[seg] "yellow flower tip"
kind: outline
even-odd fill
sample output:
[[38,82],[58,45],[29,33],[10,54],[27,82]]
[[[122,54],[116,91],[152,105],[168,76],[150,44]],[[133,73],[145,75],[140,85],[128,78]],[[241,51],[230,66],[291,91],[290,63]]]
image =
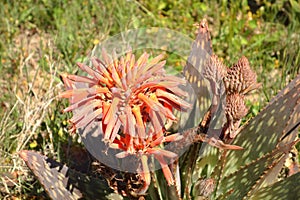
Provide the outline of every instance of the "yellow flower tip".
[[128,152],[122,151],[124,152],[121,152],[117,154],[116,155],[117,158],[124,158],[128,156],[129,155]]
[[143,126],[143,121],[140,109],[140,107],[135,105],[134,106],[132,109],[132,111],[135,116],[137,123],[139,126]]
[[100,40],[96,39],[94,39],[93,42],[94,45],[96,45],[100,43]]
[[[113,143],[108,143],[110,148],[115,149],[119,149],[119,147],[120,149],[119,144]],[[107,140],[105,141],[103,142],[110,142]]]

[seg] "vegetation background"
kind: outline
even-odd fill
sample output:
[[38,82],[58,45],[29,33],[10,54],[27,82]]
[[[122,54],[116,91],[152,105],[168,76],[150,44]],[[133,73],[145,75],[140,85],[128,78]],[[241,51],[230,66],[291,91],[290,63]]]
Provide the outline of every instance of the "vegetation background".
[[[0,197],[8,199],[24,199],[47,198],[42,188],[18,156],[17,152],[23,149],[35,150],[64,163],[72,164],[72,156],[86,165],[86,157],[77,149],[80,145],[77,136],[69,136],[67,119],[71,116],[60,112],[68,103],[54,97],[62,90],[62,84],[59,78],[59,73],[75,73],[77,69],[75,63],[84,59],[92,49],[96,45],[110,36],[130,29],[155,26],[173,29],[194,38],[195,34],[195,23],[199,22],[203,17],[207,17],[212,37],[214,51],[229,66],[244,54],[249,60],[252,66],[258,75],[258,81],[264,85],[248,103],[250,110],[248,117],[255,116],[264,105],[300,71],[300,2],[296,0],[244,0],[240,1],[210,0],[201,1],[189,0],[174,1],[168,0],[126,0],[104,0],[100,1],[92,0],[0,0],[0,148]],[[168,60],[169,64],[179,69],[184,65],[176,56],[169,55]]]

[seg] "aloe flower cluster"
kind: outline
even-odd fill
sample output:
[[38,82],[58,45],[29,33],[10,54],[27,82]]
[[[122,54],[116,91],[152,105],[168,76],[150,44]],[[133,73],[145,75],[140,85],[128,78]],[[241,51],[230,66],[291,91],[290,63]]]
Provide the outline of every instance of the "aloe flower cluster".
[[[103,60],[93,57],[91,59],[92,67],[82,63],[78,63],[79,68],[87,73],[89,76],[67,75],[61,75],[67,90],[59,95],[63,98],[69,98],[70,102],[70,106],[63,110],[65,112],[72,111],[81,108],[79,112],[73,112],[73,116],[70,121],[74,131],[87,125],[92,122],[97,122],[101,125],[103,142],[107,144],[109,148],[121,150],[116,156],[119,158],[123,158],[129,155],[134,155],[140,160],[141,165],[137,173],[141,176],[144,182],[143,188],[141,188],[140,193],[146,192],[151,181],[148,159],[150,155],[154,156],[156,160],[160,163],[163,172],[169,185],[174,184],[174,178],[166,160],[175,160],[178,155],[170,151],[164,150],[163,145],[166,142],[170,142],[177,141],[183,137],[179,134],[168,134],[166,130],[166,125],[177,121],[176,117],[173,113],[174,109],[184,111],[190,108],[189,104],[181,98],[188,95],[177,86],[185,84],[185,80],[171,75],[167,75],[164,69],[165,61],[162,61],[163,54],[151,59],[147,53],[142,54],[136,61],[135,55],[129,52],[123,57],[111,59],[103,49],[102,54]],[[84,83],[87,87],[78,87],[78,83]],[[92,113],[87,111],[92,109]]]

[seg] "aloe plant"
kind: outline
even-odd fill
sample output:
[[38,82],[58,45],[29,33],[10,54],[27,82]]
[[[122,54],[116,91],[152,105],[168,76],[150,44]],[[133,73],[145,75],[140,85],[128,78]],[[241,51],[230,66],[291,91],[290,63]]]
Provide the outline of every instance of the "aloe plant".
[[[251,91],[260,87],[256,80],[256,74],[251,69],[248,59],[243,57],[231,67],[226,67],[218,57],[213,54],[208,26],[206,20],[202,20],[199,25],[196,39],[192,45],[191,52],[183,72],[195,92],[188,97],[197,99],[192,105],[179,98],[185,93],[177,87],[181,80],[162,74],[161,70],[164,64],[159,55],[142,68],[140,74],[144,82],[149,85],[147,77],[151,79],[152,88],[139,93],[138,98],[130,100],[132,111],[126,107],[124,112],[128,115],[123,119],[121,114],[112,112],[111,117],[105,114],[110,112],[103,106],[102,110],[85,100],[79,102],[76,98],[87,97],[94,100],[100,92],[105,95],[101,96],[101,105],[107,103],[105,98],[113,98],[109,95],[105,96],[110,90],[118,97],[124,94],[109,82],[110,78],[117,82],[117,76],[113,71],[119,68],[102,68],[110,62],[104,51],[105,64],[96,58],[92,59],[93,66],[103,73],[96,71],[83,64],[79,64],[80,68],[89,74],[95,79],[75,76],[63,76],[67,91],[62,93],[62,97],[70,98],[71,105],[66,111],[81,107],[78,111],[74,112],[73,123],[73,130],[89,127],[92,120],[100,121],[102,132],[102,141],[107,142],[109,149],[105,145],[98,148],[105,150],[104,154],[112,154],[115,160],[131,157],[127,164],[131,164],[132,170],[123,171],[100,162],[93,166],[93,173],[81,173],[67,167],[36,152],[30,151],[21,151],[20,155],[41,183],[52,199],[114,199],[118,198],[149,199],[295,199],[300,198],[300,187],[298,183],[300,176],[298,172],[285,179],[279,181],[278,176],[291,149],[299,142],[297,138],[300,122],[300,74],[272,99],[266,107],[255,117],[241,125],[242,120],[249,111],[245,105],[245,100]],[[185,129],[180,133],[171,134],[165,131],[165,125],[154,120],[159,116],[163,119],[173,120],[174,116],[170,112],[170,105],[181,110],[193,109],[185,120]],[[136,156],[134,152],[137,142],[130,143],[131,138],[136,139],[134,135],[126,136],[126,130],[136,130],[138,135],[148,134],[148,129],[143,129],[143,125],[150,122],[153,124],[153,129],[159,132],[159,138],[156,134],[138,140],[143,144],[147,144],[142,155]],[[96,90],[89,89],[77,94],[76,81],[89,82],[88,87],[92,88],[96,85]],[[150,170],[153,159],[149,155],[153,155],[162,168],[155,171]],[[136,63],[146,63],[147,57],[145,53]],[[144,103],[147,113],[139,110],[140,101]],[[129,54],[119,63],[130,61],[133,55]],[[160,85],[152,80],[152,76],[160,76]],[[98,79],[106,82],[98,87]],[[123,71],[118,71],[118,75],[122,78]],[[112,152],[110,148],[117,147],[117,151]],[[148,93],[155,90],[155,96]],[[120,116],[120,123],[114,116]],[[140,111],[144,117],[139,119]],[[105,77],[109,72],[114,75]],[[155,115],[158,110],[163,114]],[[132,149],[127,149],[133,143]],[[133,78],[125,81],[132,82]],[[129,76],[134,77],[135,72]],[[111,99],[107,102],[115,102]],[[167,158],[172,161],[167,162]],[[109,123],[114,120],[113,124]]]

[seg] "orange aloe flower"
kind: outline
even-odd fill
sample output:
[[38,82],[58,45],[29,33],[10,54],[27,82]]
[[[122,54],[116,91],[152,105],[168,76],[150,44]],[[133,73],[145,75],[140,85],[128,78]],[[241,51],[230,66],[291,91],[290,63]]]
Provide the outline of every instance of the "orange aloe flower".
[[[149,60],[149,54],[145,53],[136,61],[135,56],[130,52],[119,59],[111,60],[104,50],[103,52],[104,62],[96,58],[91,58],[93,68],[81,63],[78,63],[79,68],[88,73],[89,77],[74,75],[62,75],[63,81],[67,90],[59,95],[60,97],[69,98],[71,105],[64,110],[64,112],[72,111],[84,106],[85,108],[80,110],[80,112],[75,112],[73,118],[70,120],[76,129],[84,127],[92,121],[100,118],[102,125],[104,142],[113,142],[122,125],[123,131],[133,136],[145,137],[146,125],[154,127],[156,133],[162,132],[165,124],[167,120],[177,121],[171,109],[186,110],[191,106],[177,96],[187,96],[183,90],[179,89],[179,85],[184,84],[185,80],[175,76],[167,75],[163,67],[166,61],[161,61],[163,54]],[[85,83],[85,87],[77,87],[77,82]],[[92,112],[87,112],[87,110],[92,110]]]
[[89,76],[67,75],[63,75],[62,79],[67,90],[59,95],[63,98],[69,98],[70,102],[70,106],[63,110],[64,112],[73,111],[73,116],[70,121],[74,130],[85,127],[92,122],[99,122],[102,128],[103,140],[109,147],[121,150],[121,152],[116,156],[121,158],[130,155],[135,155],[141,160],[141,166],[138,172],[142,177],[145,182],[145,186],[141,189],[141,193],[146,192],[151,180],[147,161],[149,156],[152,155],[158,160],[166,177],[168,184],[174,184],[174,179],[166,161],[174,159],[177,155],[169,151],[163,149],[163,143],[175,141],[182,137],[178,134],[173,134],[167,135],[165,127],[166,123],[173,122],[177,120],[173,112],[173,108],[184,112],[191,106],[180,97],[187,96],[187,93],[179,88],[179,86],[185,84],[185,79],[174,76],[167,75],[164,69],[165,61],[162,61],[163,54],[149,60],[149,54],[143,53],[137,61],[134,56],[130,51],[123,57],[111,59],[103,49],[102,53],[103,61],[96,58],[91,59],[92,67],[86,65],[81,63],[77,64],[81,70],[85,71]]

